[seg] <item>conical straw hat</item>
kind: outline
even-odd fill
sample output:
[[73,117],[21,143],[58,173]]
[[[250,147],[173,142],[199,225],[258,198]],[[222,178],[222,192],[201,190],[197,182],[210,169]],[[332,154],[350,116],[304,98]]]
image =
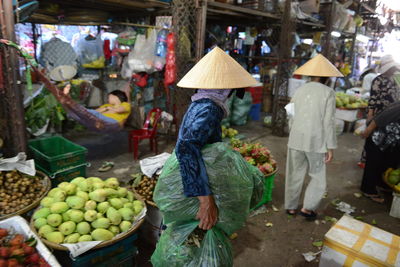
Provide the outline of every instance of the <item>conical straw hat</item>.
[[326,58],[323,55],[319,54],[316,56],[308,61],[294,72],[294,74],[299,75],[313,76],[322,77],[343,77],[343,74]]
[[188,88],[211,89],[224,89],[243,88],[253,86],[257,84],[257,82],[244,68],[231,57],[218,47],[216,47],[206,55],[182,78],[177,85],[180,87]]

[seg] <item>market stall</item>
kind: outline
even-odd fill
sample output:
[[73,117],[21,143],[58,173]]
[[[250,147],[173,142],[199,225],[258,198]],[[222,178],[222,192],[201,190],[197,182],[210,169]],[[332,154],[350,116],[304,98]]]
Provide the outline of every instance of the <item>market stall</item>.
[[[134,241],[138,238],[137,231],[143,222],[147,211],[146,204],[131,191],[124,187],[120,186],[117,178],[111,177],[105,180],[95,177],[86,178],[82,177],[67,178],[61,172],[61,177],[53,177],[54,182],[52,187],[48,177],[40,172],[36,172],[33,160],[26,160],[26,156],[21,153],[17,158],[5,159],[0,162],[0,192],[2,197],[0,218],[1,240],[4,252],[0,256],[0,261],[7,262],[24,263],[29,266],[41,263],[45,266],[59,266],[54,256],[64,265],[71,266],[95,266],[100,259],[103,264],[120,264],[133,262],[137,252]],[[69,162],[64,158],[58,161],[53,161],[53,164]],[[53,254],[44,245],[53,250]],[[29,222],[18,215],[24,216]],[[126,250],[127,245],[130,249]]]

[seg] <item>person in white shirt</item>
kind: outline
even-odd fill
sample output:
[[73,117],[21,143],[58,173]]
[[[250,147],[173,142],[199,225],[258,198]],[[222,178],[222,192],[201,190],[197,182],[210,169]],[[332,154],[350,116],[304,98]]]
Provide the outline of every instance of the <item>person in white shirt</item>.
[[293,74],[312,76],[311,82],[309,82],[297,89],[291,101],[294,106],[294,115],[290,121],[290,132],[288,144],[285,191],[285,208],[288,214],[295,215],[298,208],[298,204],[306,172],[308,166],[308,174],[312,178],[306,189],[303,206],[299,214],[309,219],[315,219],[317,215],[315,211],[317,209],[326,189],[326,171],[325,164],[331,161],[333,157],[333,151],[336,147],[335,120],[336,103],[335,96],[335,92],[329,87],[323,84],[324,77],[341,77],[343,76],[323,55],[318,55],[306,63]]
[[374,68],[369,68],[362,74],[363,78],[362,79],[362,93],[370,92],[372,84],[372,81],[379,75],[375,72]]

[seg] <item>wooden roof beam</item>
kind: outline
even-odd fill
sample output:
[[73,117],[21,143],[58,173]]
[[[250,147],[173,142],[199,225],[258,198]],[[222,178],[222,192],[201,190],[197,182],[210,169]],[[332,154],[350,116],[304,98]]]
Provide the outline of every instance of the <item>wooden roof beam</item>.
[[169,5],[170,4],[162,2],[158,1],[148,1],[150,0],[144,1],[137,1],[117,0],[97,0],[96,3],[101,3],[119,6],[119,7],[136,8],[146,8],[165,7]]
[[282,18],[278,15],[257,10],[246,8],[235,6],[234,5],[217,2],[208,2],[208,5],[209,7],[220,8],[234,12],[238,12],[250,15],[265,17],[274,19],[278,19]]

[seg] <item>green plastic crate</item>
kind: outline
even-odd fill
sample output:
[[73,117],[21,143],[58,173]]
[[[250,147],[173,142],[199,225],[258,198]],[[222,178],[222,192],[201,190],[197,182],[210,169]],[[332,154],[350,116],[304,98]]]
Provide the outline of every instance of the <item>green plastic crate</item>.
[[53,173],[49,172],[42,167],[38,164],[35,164],[35,167],[39,170],[43,172],[51,179],[52,187],[56,187],[59,183],[64,182],[68,182],[77,177],[86,177],[86,167],[89,165],[85,163],[77,166],[73,166],[63,170],[59,170],[58,172]]
[[29,148],[32,153],[35,160],[35,164],[38,165],[46,171],[50,173],[54,173],[60,170],[86,163],[86,159],[87,149],[68,140],[60,136],[53,136],[45,138],[36,139],[29,141]]
[[130,267],[134,266],[134,259],[137,253],[137,248],[135,245],[135,241],[138,237],[137,233],[130,236],[112,245],[102,248],[89,251],[75,258],[70,259],[69,252],[55,251],[55,256],[62,266],[81,267],[113,267],[111,266],[120,267]]
[[265,177],[264,186],[264,191],[262,199],[253,209],[254,210],[267,203],[271,201],[272,201],[272,193],[274,186],[274,180],[277,172],[274,173],[274,174]]

